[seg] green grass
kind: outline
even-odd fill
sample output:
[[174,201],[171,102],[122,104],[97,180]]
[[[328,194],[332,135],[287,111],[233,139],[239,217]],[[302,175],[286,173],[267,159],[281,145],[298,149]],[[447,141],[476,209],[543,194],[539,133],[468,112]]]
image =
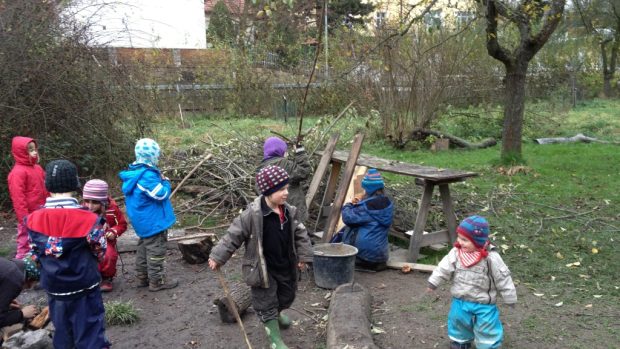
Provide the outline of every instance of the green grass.
[[0,257],[5,257],[5,258],[9,257],[10,254],[14,253],[14,249],[10,247],[0,247]]
[[105,310],[105,318],[106,324],[111,326],[118,325],[131,325],[139,321],[139,316],[137,311],[133,305],[130,301],[126,302],[120,301],[109,301],[104,304]]

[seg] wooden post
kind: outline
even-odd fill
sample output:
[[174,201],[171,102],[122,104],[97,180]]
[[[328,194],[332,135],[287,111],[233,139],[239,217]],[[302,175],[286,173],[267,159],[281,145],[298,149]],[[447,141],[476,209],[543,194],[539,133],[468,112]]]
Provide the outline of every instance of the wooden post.
[[356,163],[360,153],[364,137],[364,133],[357,133],[354,139],[351,151],[347,160],[344,173],[337,190],[336,197],[333,203],[328,221],[328,228],[323,237],[323,241],[329,241],[334,233],[340,216],[340,212],[344,202],[348,186],[352,178],[355,169]]
[[[320,185],[320,183],[324,175],[331,160],[331,158],[339,137],[338,133],[333,134],[328,142],[324,152],[323,153],[312,180],[307,193],[306,198],[306,206],[309,209],[312,202]],[[308,154],[311,156],[313,154]]]
[[423,232],[425,227],[430,207],[430,203],[434,187],[433,183],[429,181],[424,181],[424,190],[416,219],[413,233],[410,242],[409,247],[408,262],[415,263],[419,255],[419,251],[423,236]]

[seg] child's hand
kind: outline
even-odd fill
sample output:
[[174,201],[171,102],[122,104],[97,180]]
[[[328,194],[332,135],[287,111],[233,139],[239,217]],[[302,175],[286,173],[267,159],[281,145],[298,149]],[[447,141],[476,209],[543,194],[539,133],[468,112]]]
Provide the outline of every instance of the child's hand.
[[208,263],[209,267],[214,271],[218,269],[220,267],[219,263],[218,263],[214,260],[210,258],[209,257]]
[[19,309],[21,308],[21,304],[15,299],[11,301],[9,308],[12,309]]
[[426,292],[427,294],[431,294],[435,291],[429,287],[426,288]]
[[307,268],[307,264],[304,262],[298,262],[298,266],[297,264],[299,270],[301,271],[305,271]]
[[30,319],[36,316],[38,312],[37,308],[33,305],[28,305],[21,310],[24,318],[26,319]]
[[354,197],[351,202],[353,203],[351,204],[358,204],[360,200],[360,198],[356,197]]
[[107,239],[112,241],[116,240],[117,237],[115,233],[111,231],[109,231],[105,233],[106,240]]

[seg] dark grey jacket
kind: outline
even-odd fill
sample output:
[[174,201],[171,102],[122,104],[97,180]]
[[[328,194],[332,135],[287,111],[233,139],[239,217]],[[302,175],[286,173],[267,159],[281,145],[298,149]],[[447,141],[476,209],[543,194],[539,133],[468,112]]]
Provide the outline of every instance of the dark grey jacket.
[[20,270],[14,262],[0,257],[0,327],[8,326],[23,321],[23,315],[20,309],[10,309],[11,300],[15,300],[22,290],[25,277],[24,271]]
[[276,157],[265,160],[261,163],[257,171],[269,165],[275,165],[285,169],[289,176],[289,195],[287,201],[298,210],[298,218],[303,224],[307,218],[306,195],[304,187],[307,185],[306,181],[311,177],[312,171],[307,154],[303,148],[299,148],[295,154],[294,160],[282,157]]
[[[261,208],[262,194],[248,205],[247,209],[242,212],[240,216],[236,217],[228,229],[227,234],[222,237],[210,253],[210,258],[221,265],[225,264],[236,250],[245,244],[245,251],[242,262],[242,271],[245,283],[252,287],[268,288],[269,284],[266,263],[263,253],[262,241],[263,237],[263,214]],[[290,232],[293,243],[293,253],[298,262],[313,262],[313,257],[311,243],[305,227],[297,218],[297,209],[285,203],[291,219]]]

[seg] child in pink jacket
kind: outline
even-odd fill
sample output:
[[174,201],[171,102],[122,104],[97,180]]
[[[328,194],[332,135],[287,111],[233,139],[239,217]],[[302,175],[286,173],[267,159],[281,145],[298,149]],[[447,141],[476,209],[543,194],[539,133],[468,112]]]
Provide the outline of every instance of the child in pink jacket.
[[45,186],[45,172],[39,164],[37,145],[33,138],[17,136],[12,139],[12,155],[15,161],[14,165],[8,176],[8,186],[14,209],[17,219],[17,244],[16,259],[22,259],[29,251],[28,235],[24,223],[25,217],[45,204],[46,197],[49,196]]

